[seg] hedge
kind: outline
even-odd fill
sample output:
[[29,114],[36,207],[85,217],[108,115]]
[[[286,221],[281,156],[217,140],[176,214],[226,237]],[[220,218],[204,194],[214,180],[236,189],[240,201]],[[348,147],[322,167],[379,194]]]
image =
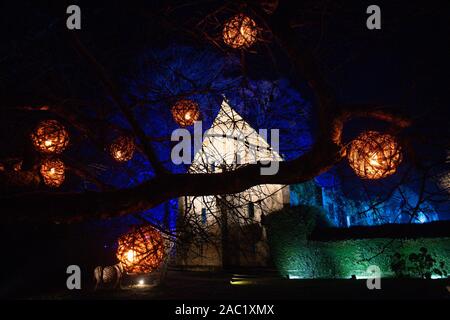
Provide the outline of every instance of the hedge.
[[438,263],[443,261],[448,272],[450,264],[450,237],[432,238],[404,239],[376,238],[372,239],[355,239],[335,241],[309,241],[309,236],[315,228],[317,232],[317,220],[313,216],[320,217],[321,213],[317,208],[305,206],[294,207],[268,216],[266,223],[268,239],[273,261],[282,276],[293,278],[350,278],[354,275],[358,278],[368,278],[367,268],[371,265],[376,265],[381,269],[382,277],[393,277],[394,274],[390,266],[392,256],[397,252],[408,256],[412,253],[418,253],[421,247],[425,247]]

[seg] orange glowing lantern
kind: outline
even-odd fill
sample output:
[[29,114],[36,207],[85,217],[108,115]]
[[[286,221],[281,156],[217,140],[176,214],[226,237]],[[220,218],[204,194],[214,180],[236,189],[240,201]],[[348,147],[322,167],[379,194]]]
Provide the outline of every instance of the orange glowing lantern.
[[116,161],[121,162],[125,162],[131,160],[134,154],[135,148],[134,138],[127,136],[122,136],[117,139],[111,144],[110,149],[110,153],[111,155]]
[[65,167],[64,163],[60,160],[56,159],[47,159],[42,162],[40,169],[40,172],[44,182],[47,186],[52,187],[58,187],[64,182],[65,178]]
[[351,142],[347,156],[350,165],[357,175],[364,179],[378,179],[387,177],[395,173],[402,160],[401,150],[400,146],[394,137],[389,134],[385,134],[374,131],[368,131],[363,133]]
[[188,126],[193,125],[195,121],[199,120],[200,116],[199,104],[192,100],[184,99],[185,100],[180,100],[175,103],[171,109],[172,115],[174,119],[180,126],[184,127]]
[[36,150],[45,154],[58,154],[64,151],[67,146],[69,142],[69,135],[67,131],[64,126],[55,120],[45,120],[40,122],[34,131],[31,135],[32,142]]
[[242,13],[239,13],[231,18],[224,24],[223,33],[223,40],[225,44],[235,49],[245,49],[250,47],[257,41],[258,33],[258,28],[256,22],[251,18]]
[[165,256],[165,240],[159,231],[150,226],[141,226],[121,236],[118,241],[117,258],[128,273],[149,273],[157,269],[163,261]]

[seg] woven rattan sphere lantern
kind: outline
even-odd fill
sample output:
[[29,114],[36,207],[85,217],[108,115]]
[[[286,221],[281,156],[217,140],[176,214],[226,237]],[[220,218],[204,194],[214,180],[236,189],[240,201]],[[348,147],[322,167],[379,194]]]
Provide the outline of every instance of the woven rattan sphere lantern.
[[125,162],[131,160],[134,154],[135,148],[136,147],[133,138],[128,136],[122,136],[118,138],[111,144],[110,149],[110,153],[111,155],[116,161],[121,162]]
[[225,44],[235,49],[245,49],[250,47],[256,42],[258,34],[258,28],[256,23],[254,20],[242,13],[241,13],[234,16],[230,19],[224,24],[223,33],[223,40]]
[[402,159],[401,150],[400,146],[396,140],[392,135],[381,133],[374,131],[368,131],[361,134],[355,139],[351,143],[349,147],[348,158],[349,164],[358,176],[364,179],[378,179],[387,177],[395,173]]
[[40,172],[44,182],[47,186],[56,188],[60,186],[64,182],[65,178],[65,167],[64,163],[60,160],[56,159],[46,159],[41,163]]
[[192,100],[187,99],[183,99],[176,102],[171,109],[172,115],[175,121],[178,124],[183,127],[186,127],[194,124],[195,121],[199,120],[200,116],[199,104]]
[[67,146],[69,142],[69,135],[67,131],[64,126],[55,120],[45,120],[40,122],[34,131],[31,135],[32,142],[36,150],[45,154],[58,154],[64,151]]
[[160,266],[165,256],[165,241],[160,232],[151,226],[143,226],[132,230],[119,238],[118,243],[117,257],[126,271],[129,273],[148,273],[154,271]]

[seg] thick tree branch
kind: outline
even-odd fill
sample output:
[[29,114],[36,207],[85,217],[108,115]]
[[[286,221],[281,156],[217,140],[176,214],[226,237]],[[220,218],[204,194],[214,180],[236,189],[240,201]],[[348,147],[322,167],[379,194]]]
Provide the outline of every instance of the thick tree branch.
[[260,174],[261,164],[252,164],[230,172],[211,174],[176,174],[165,176],[157,176],[153,179],[136,187],[128,189],[99,192],[73,193],[53,193],[41,192],[0,198],[0,209],[5,221],[24,220],[68,222],[93,218],[107,218],[124,215],[148,209],[170,199],[186,195],[190,196],[226,194],[241,192],[255,185],[264,184],[291,184],[307,181],[329,169],[340,159],[339,149],[333,143],[325,142],[318,143],[307,153],[295,160],[279,163],[279,172],[272,176]]
[[403,115],[395,111],[395,109],[374,105],[346,105],[339,108],[340,112],[338,116],[334,119],[332,129],[332,139],[336,144],[341,145],[342,135],[344,124],[349,121],[356,118],[370,118],[390,123],[394,128],[403,129],[412,125],[412,121]]

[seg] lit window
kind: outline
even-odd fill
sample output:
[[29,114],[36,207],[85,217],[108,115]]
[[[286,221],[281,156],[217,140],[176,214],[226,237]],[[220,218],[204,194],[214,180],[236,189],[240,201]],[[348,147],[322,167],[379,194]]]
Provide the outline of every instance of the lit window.
[[254,204],[255,203],[251,202],[249,203],[248,204],[248,215],[250,219],[254,219]]
[[207,217],[206,208],[202,208],[201,212],[202,222],[204,224],[206,224]]

